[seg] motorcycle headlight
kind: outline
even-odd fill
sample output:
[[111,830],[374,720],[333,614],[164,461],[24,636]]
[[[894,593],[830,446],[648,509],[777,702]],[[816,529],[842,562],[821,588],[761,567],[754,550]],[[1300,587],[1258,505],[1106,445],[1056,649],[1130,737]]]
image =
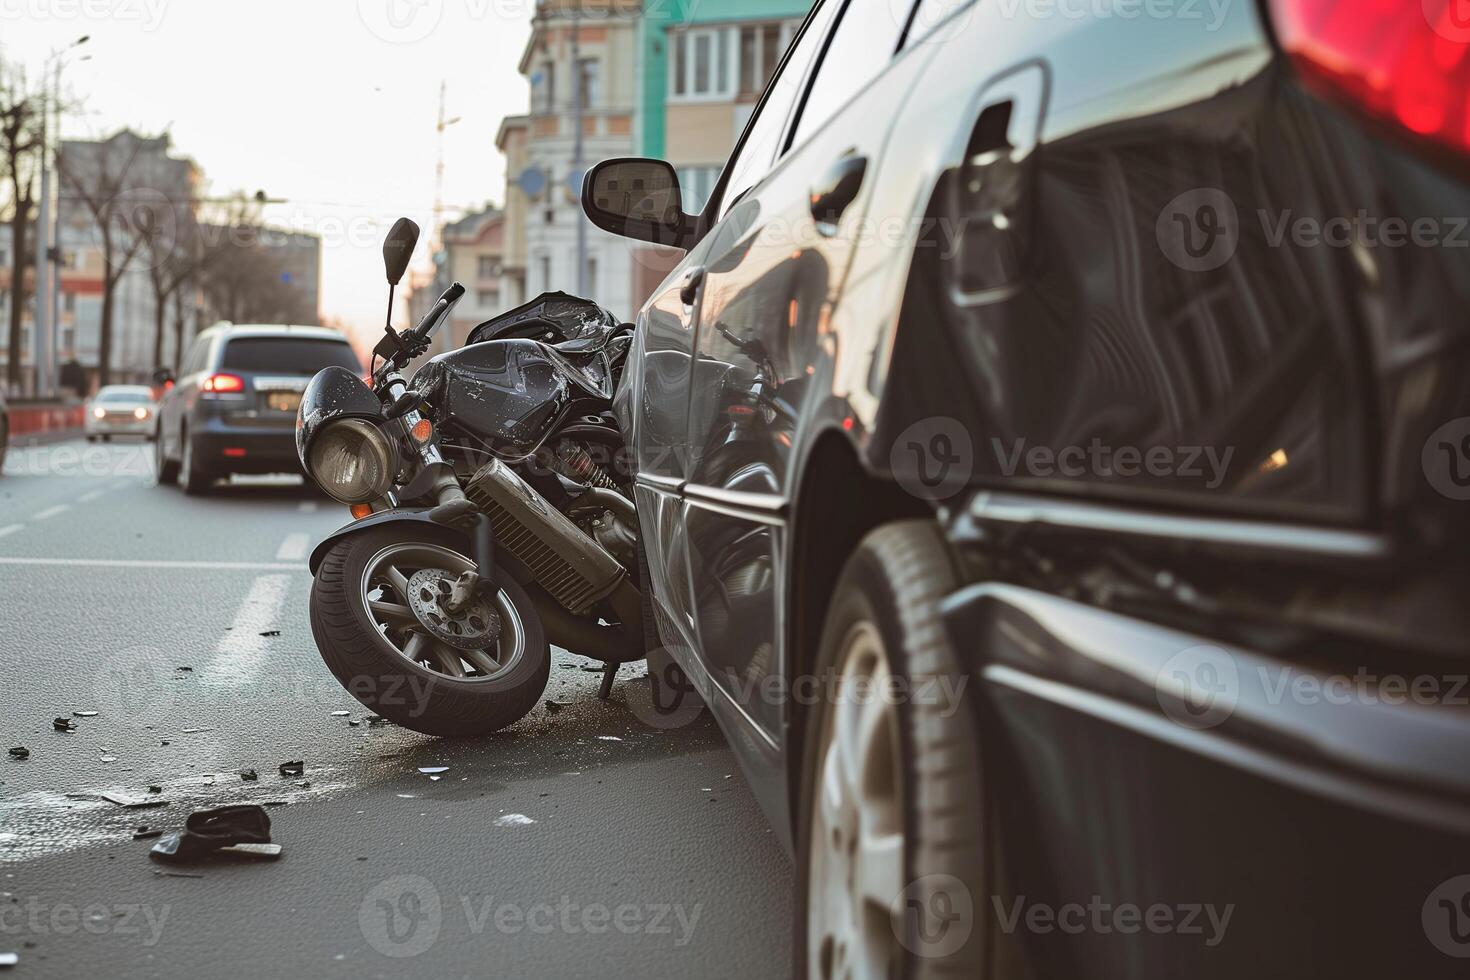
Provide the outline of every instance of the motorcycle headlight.
[[326,425],[313,441],[309,454],[309,473],[327,494],[337,501],[348,505],[369,503],[384,496],[392,486],[395,456],[392,444],[386,434],[378,427],[363,419],[345,419]]

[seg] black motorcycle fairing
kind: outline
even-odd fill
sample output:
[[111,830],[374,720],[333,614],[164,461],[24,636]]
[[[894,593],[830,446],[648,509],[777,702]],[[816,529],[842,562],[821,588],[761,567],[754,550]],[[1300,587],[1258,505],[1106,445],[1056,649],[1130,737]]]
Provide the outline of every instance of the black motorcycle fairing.
[[305,467],[309,448],[316,435],[328,423],[345,418],[366,418],[376,421],[382,418],[382,405],[378,397],[364,381],[349,369],[338,366],[324,368],[312,378],[303,394],[297,417],[296,442],[299,457]]
[[535,452],[579,400],[609,401],[612,394],[612,370],[605,353],[567,355],[546,344],[527,339],[505,339],[480,342],[437,356],[421,368],[414,377],[414,387],[425,394],[442,426],[455,426],[485,441],[487,450],[506,460],[522,459]]
[[560,291],[543,293],[527,303],[479,325],[468,336],[466,344],[471,345],[491,340],[520,338],[546,342],[570,353],[600,350],[621,324],[612,313],[592,302]]

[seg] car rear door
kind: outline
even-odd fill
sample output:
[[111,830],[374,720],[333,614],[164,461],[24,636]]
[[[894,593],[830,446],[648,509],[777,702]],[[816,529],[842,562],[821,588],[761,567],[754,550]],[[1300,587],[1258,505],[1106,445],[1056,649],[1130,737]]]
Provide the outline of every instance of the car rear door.
[[836,349],[825,323],[841,290],[855,245],[864,233],[865,212],[891,122],[899,115],[924,59],[918,56],[894,60],[908,17],[908,5],[874,0],[829,0],[826,16],[836,21],[791,118],[776,143],[773,165],[745,192],[740,185],[739,160],[722,197],[721,218],[712,230],[701,278],[689,420],[686,518],[699,640],[716,680],[770,738],[777,739],[782,715],[780,699],[763,696],[767,679],[781,677],[780,638],[784,571],[781,566],[787,509],[793,495],[800,420],[822,409]]

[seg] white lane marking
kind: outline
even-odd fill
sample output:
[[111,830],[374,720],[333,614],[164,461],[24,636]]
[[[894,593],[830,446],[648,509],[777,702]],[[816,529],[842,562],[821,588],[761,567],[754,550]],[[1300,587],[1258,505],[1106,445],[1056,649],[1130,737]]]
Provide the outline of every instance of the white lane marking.
[[93,568],[177,569],[186,570],[221,571],[307,571],[309,566],[302,564],[259,562],[221,562],[166,560],[125,560],[0,557],[0,566],[11,565]]
[[104,489],[98,489],[85,494],[78,498],[78,503],[89,503],[101,497],[107,491]]
[[310,536],[305,533],[294,533],[287,536],[276,553],[276,561],[298,561],[306,557],[310,544]]
[[23,529],[24,525],[22,524],[14,524],[3,527],[0,527],[0,538],[2,538],[19,531]]
[[309,500],[307,501],[302,501],[298,507],[298,511],[304,513],[315,513],[318,508],[318,502]]
[[32,520],[37,521],[47,520],[69,510],[71,506],[63,504],[52,507],[39,512],[32,516]]
[[215,658],[206,669],[206,679],[212,683],[231,685],[245,685],[254,680],[265,657],[269,638],[261,636],[261,632],[277,625],[291,579],[289,575],[263,575],[256,579],[236,614],[230,631],[217,645]]

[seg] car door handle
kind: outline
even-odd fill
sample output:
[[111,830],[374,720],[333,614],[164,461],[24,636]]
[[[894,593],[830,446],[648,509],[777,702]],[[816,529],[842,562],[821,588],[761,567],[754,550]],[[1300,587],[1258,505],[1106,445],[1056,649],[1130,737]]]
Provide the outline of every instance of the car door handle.
[[680,298],[683,305],[690,307],[694,306],[698,296],[698,292],[705,278],[706,270],[705,266],[696,266],[687,270],[684,275],[683,284],[680,291]]
[[819,225],[835,227],[848,207],[856,200],[866,174],[867,158],[855,155],[848,155],[834,163],[812,187],[810,194],[811,213]]

